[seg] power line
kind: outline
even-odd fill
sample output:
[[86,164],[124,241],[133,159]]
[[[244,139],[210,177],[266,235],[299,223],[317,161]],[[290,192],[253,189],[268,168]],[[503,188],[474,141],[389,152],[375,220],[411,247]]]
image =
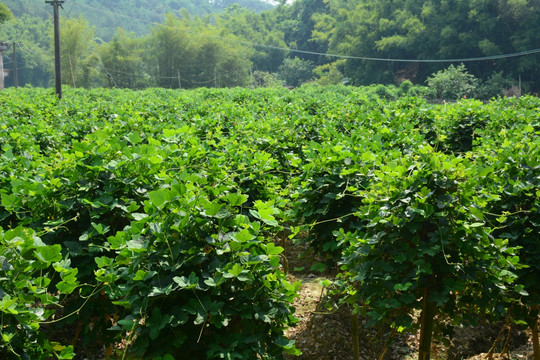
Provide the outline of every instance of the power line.
[[[511,53],[479,57],[440,59],[412,59],[386,58],[359,56],[346,55],[311,51],[299,49],[282,47],[256,43],[248,41],[227,38],[220,36],[205,34],[201,35],[226,41],[245,44],[255,47],[260,47],[268,49],[278,50],[295,53],[331,57],[342,59],[386,62],[426,63],[444,63],[467,62],[489,61],[515,57],[525,56],[540,53],[540,48]],[[151,25],[170,27],[162,23],[158,23],[111,11],[97,8],[79,3],[76,5],[97,11],[127,18]],[[66,1],[70,4],[75,5],[75,1]],[[184,31],[192,32],[186,29]]]
[[31,54],[33,54],[33,52],[25,43],[19,42],[18,41],[18,45],[23,47],[25,49],[22,49],[22,50],[27,52]]
[[[66,13],[66,14],[69,20],[72,11],[75,4],[75,1],[73,1],[70,8],[69,12]],[[64,11],[65,13],[65,10]]]
[[[114,73],[126,76],[141,77],[147,77],[157,79],[171,80],[175,80],[179,77],[175,76],[162,76],[147,74],[148,73],[142,74],[131,73],[115,70],[110,70],[105,67],[102,62],[102,65],[108,75],[110,75],[110,73]],[[182,81],[186,81],[195,84],[205,84],[213,82],[217,79],[214,77],[215,78],[205,81],[200,81],[202,82],[186,79],[183,78]]]
[[264,45],[243,41],[239,41],[241,42],[257,46],[279,50],[284,50],[295,53],[307,54],[345,59],[362,60],[369,61],[392,62],[425,63],[441,63],[464,62],[471,62],[493,60],[522,56],[540,53],[540,48],[513,53],[480,57],[444,59],[407,59],[385,58],[354,56],[309,51],[297,49],[290,49],[268,45]]

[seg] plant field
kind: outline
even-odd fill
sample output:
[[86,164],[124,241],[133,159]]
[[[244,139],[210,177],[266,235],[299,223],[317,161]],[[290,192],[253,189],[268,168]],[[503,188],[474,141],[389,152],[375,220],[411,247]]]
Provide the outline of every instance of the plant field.
[[[537,337],[536,321],[540,302],[540,207],[540,99],[532,97],[498,99],[486,104],[468,99],[454,104],[433,105],[420,98],[404,98],[391,102],[363,93],[362,88],[340,87],[285,89],[202,89],[191,91],[67,90],[61,102],[47,89],[8,90],[0,93],[0,333],[0,359],[72,359],[81,346],[107,347],[109,356],[120,359],[282,359],[284,354],[300,353],[283,332],[295,323],[293,302],[299,286],[287,281],[287,255],[282,247],[287,240],[310,247],[324,261],[312,262],[312,270],[338,272],[337,281],[325,284],[332,290],[334,304],[351,303],[356,315],[367,319],[366,326],[385,327],[393,333],[421,330],[420,356],[428,360],[432,336],[450,336],[443,324],[472,324],[480,319],[530,326]],[[73,330],[73,341],[54,334],[66,327]]]

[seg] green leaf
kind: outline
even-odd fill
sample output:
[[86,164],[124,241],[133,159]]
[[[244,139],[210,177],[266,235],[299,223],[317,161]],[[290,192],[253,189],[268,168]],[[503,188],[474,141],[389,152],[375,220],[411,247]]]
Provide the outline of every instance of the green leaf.
[[219,213],[223,206],[224,205],[219,204],[216,202],[208,202],[210,203],[206,203],[203,208],[206,215],[211,217],[214,216]]
[[148,271],[140,270],[139,269],[136,273],[134,278],[132,279],[135,281],[140,281],[145,280],[145,279],[149,273]]
[[235,233],[233,236],[234,239],[240,242],[244,242],[249,241],[254,239],[255,237],[250,231],[249,229],[244,229],[239,232]]
[[410,282],[408,282],[404,284],[395,284],[394,286],[394,290],[399,291],[405,291],[409,289],[412,285],[412,283]]
[[149,217],[149,215],[144,213],[131,213],[131,215],[135,221],[139,221],[145,218]]
[[150,163],[155,165],[159,164],[163,162],[163,158],[162,158],[158,155],[156,155],[149,158]]
[[484,226],[484,223],[478,222],[474,222],[476,223],[469,224],[468,227],[473,228],[475,228]]
[[273,243],[267,243],[266,246],[266,253],[269,255],[277,255],[281,254],[284,250],[284,248],[279,246],[275,246],[275,244]]
[[199,283],[199,279],[196,274],[193,272],[188,276],[190,277],[182,276],[178,277],[178,276],[173,278],[173,281],[178,284],[181,289],[191,289],[195,288],[198,284]]
[[246,195],[241,194],[237,193],[228,193],[225,198],[229,203],[232,206],[240,206],[245,203],[248,199],[248,196]]
[[57,244],[49,246],[40,246],[36,248],[36,254],[38,258],[39,259],[44,262],[50,263],[53,262],[57,262],[61,260],[62,260],[61,247],[61,245]]
[[74,349],[72,345],[66,347],[65,348],[64,346],[60,353],[57,353],[56,355],[58,360],[67,360],[72,359],[74,358],[76,354],[75,355]]
[[73,283],[62,281],[58,283],[57,282],[56,286],[60,293],[63,294],[71,294],[78,285],[78,283],[77,282]]
[[103,235],[109,231],[109,226],[102,226],[104,225],[100,223],[98,224],[92,223],[92,227],[96,230],[98,234]]
[[114,261],[114,259],[104,256],[102,257],[95,257],[94,260],[98,266],[98,268],[102,268],[110,266]]
[[10,208],[17,203],[17,196],[13,194],[6,194],[2,193],[1,196],[1,203],[4,207],[9,209]]
[[254,203],[256,210],[250,209],[250,213],[256,218],[271,226],[277,226],[278,224],[273,215],[277,212],[273,206],[268,203],[258,200]]
[[475,207],[470,207],[469,209],[473,216],[475,216],[477,220],[483,221],[484,219],[484,215],[481,210]]
[[155,207],[160,208],[165,204],[170,201],[174,199],[174,196],[171,190],[167,189],[160,189],[158,190],[149,192],[148,194],[151,202]]
[[324,263],[318,262],[311,266],[310,271],[325,272],[327,267]]
[[232,268],[233,269],[228,270],[228,273],[231,274],[236,277],[241,273],[244,268],[240,265],[239,264],[235,264]]

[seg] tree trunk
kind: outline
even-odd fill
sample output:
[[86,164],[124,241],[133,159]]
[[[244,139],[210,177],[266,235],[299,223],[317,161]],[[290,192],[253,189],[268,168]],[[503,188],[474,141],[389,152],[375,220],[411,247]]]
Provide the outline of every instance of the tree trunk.
[[425,287],[424,292],[421,319],[420,341],[419,348],[419,360],[429,360],[431,353],[431,345],[433,330],[435,310],[435,303],[428,301],[429,293],[429,289]]

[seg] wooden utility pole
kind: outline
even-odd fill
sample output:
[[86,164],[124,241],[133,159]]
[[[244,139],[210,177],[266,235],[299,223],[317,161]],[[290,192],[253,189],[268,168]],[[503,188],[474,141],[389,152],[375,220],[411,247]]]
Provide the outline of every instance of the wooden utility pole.
[[14,84],[15,88],[18,88],[18,70],[17,65],[16,48],[16,44],[14,41],[12,45],[13,47],[13,55],[14,73]]
[[3,54],[2,56],[3,51],[9,50],[8,49],[8,43],[6,42],[0,42],[0,90],[3,90],[4,88],[4,75],[3,58]]
[[64,0],[46,0],[45,3],[53,4],[54,16],[54,31],[55,53],[55,67],[56,89],[56,93],[59,99],[63,98],[62,97],[62,86],[61,63],[60,40],[59,12],[58,7],[64,3]]

